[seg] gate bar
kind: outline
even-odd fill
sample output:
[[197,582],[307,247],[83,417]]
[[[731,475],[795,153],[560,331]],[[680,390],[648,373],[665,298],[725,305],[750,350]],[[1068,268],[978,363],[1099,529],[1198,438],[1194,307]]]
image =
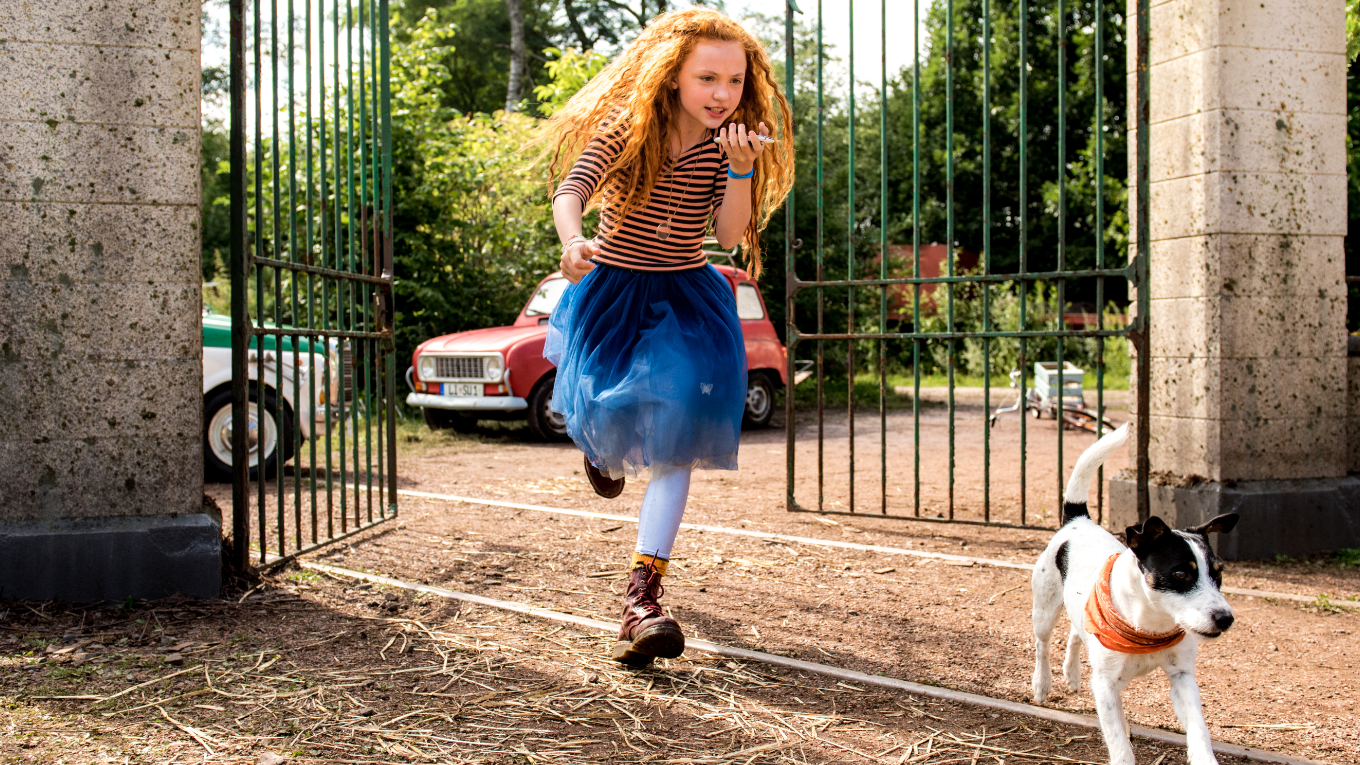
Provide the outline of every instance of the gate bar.
[[[230,218],[230,252],[231,308],[233,317],[247,315],[246,268],[245,174],[241,172],[246,162],[245,133],[246,85],[245,78],[245,0],[229,0],[230,36],[229,70],[230,108],[229,160],[232,170],[229,180]],[[247,322],[233,321],[231,330],[233,418],[247,409],[247,353],[250,329]],[[249,527],[247,513],[233,511],[233,528],[232,567],[244,571],[248,566]],[[233,508],[246,508],[248,501],[248,463],[244,460],[233,460]],[[232,432],[232,454],[247,454],[247,429],[235,427]]]
[[1137,366],[1136,483],[1138,519],[1140,523],[1148,519],[1150,512],[1149,482],[1150,478],[1149,448],[1150,444],[1150,267],[1150,59],[1149,54],[1150,0],[1137,0],[1136,75],[1136,132],[1137,136],[1136,163],[1137,186],[1136,213],[1138,281],[1137,294]]
[[[855,372],[856,341],[878,341],[881,515],[887,515],[886,446],[886,367],[888,339],[913,341],[914,517],[920,517],[920,389],[921,349],[927,340],[947,343],[949,471],[949,517],[955,518],[957,401],[955,393],[959,339],[983,340],[984,408],[989,413],[992,339],[1018,339],[1020,354],[1019,394],[1024,399],[1029,379],[1028,340],[1054,338],[1060,379],[1069,339],[1094,338],[1097,385],[1096,431],[1104,421],[1105,337],[1129,337],[1135,344],[1143,338],[1140,324],[1107,329],[1104,313],[1104,279],[1121,278],[1142,286],[1139,323],[1146,319],[1147,247],[1140,243],[1136,259],[1122,268],[1106,268],[1104,253],[1104,25],[1104,0],[1095,0],[1094,63],[1097,74],[1095,112],[1095,269],[1066,271],[1068,222],[1067,197],[1067,71],[1073,7],[1064,0],[1056,4],[1057,112],[1057,226],[1056,271],[1028,271],[1029,197],[1029,1],[1021,0],[1018,10],[1019,44],[1019,227],[1019,273],[994,273],[991,246],[991,2],[983,0],[982,36],[983,274],[959,275],[954,255],[956,160],[954,126],[956,42],[953,0],[945,0],[943,68],[944,88],[944,210],[947,256],[944,276],[920,277],[920,183],[921,173],[919,1],[913,4],[915,58],[912,67],[913,135],[912,276],[889,278],[886,265],[888,212],[886,170],[886,0],[880,1],[880,233],[879,279],[856,278],[857,94],[855,90],[854,0],[846,4],[849,12],[849,53],[847,202],[849,213],[846,279],[824,278],[825,144],[823,5],[818,2],[816,81],[817,226],[816,279],[798,279],[794,254],[800,244],[793,230],[786,231],[786,307],[790,374],[795,370],[794,352],[801,341],[817,342],[818,510],[825,512],[825,342],[846,342],[849,514],[855,514],[856,471]],[[1094,278],[1098,309],[1094,328],[1070,329],[1064,312],[1068,279]],[[887,332],[887,287],[912,284],[914,323],[911,332]],[[1033,281],[1053,281],[1057,308],[1051,329],[1030,328],[1028,298]],[[1018,285],[1020,322],[1017,330],[996,330],[992,324],[992,286]],[[956,312],[957,284],[981,284],[983,308],[982,331],[960,331]],[[921,332],[921,284],[944,284],[946,332]],[[880,301],[878,332],[857,332],[856,290],[876,287]],[[847,289],[846,332],[828,332],[825,326],[824,289]],[[816,290],[817,332],[800,333],[794,320],[798,290]],[[790,509],[802,509],[794,499],[796,409],[791,394],[786,400]],[[989,420],[983,424],[984,456],[983,523],[991,523],[991,429]],[[1027,527],[1027,421],[1020,417],[1020,526]],[[791,98],[795,91],[792,13],[799,9],[789,0],[785,2],[786,82]],[[1061,407],[1066,397],[1058,386],[1057,458],[1061,467],[1065,448]],[[791,195],[785,218],[790,229],[797,223]],[[1097,489],[1097,518],[1103,521],[1103,485]],[[1138,199],[1145,199],[1146,177],[1138,185]],[[1140,463],[1146,464],[1146,446],[1141,443]],[[1058,480],[1059,498],[1064,488],[1060,468]],[[1139,415],[1142,423],[1149,412],[1144,404]],[[1140,12],[1146,15],[1147,0],[1140,0]],[[1140,208],[1140,221],[1149,212]]]
[[1065,278],[1098,277],[1110,277],[1135,278],[1137,274],[1136,263],[1116,269],[1106,268],[1066,271],[1004,273],[964,276],[949,275],[934,277],[897,277],[881,279],[839,280],[812,280],[808,281],[793,279],[793,284],[799,288],[814,287],[863,286],[877,286],[881,284],[923,284],[1000,282],[1023,281],[1044,281]]
[[[359,24],[353,25],[355,0],[346,0],[343,17],[339,0],[303,0],[299,18],[292,0],[286,0],[286,50],[280,47],[280,1],[270,0],[267,18],[260,0],[249,10],[245,0],[231,0],[231,226],[233,422],[247,423],[254,389],[263,453],[265,417],[274,417],[278,508],[266,515],[268,475],[262,471],[256,486],[259,563],[267,566],[396,515],[395,418],[389,413],[396,382],[392,329],[391,146],[387,0],[358,0]],[[358,407],[367,402],[367,469],[361,477],[358,440],[352,441],[356,489],[340,484],[340,530],[334,527],[334,481],[326,481],[324,496],[318,496],[318,448],[325,448],[325,473],[332,476],[333,426],[338,424],[342,478],[349,473],[348,425],[360,436]],[[250,565],[250,459],[232,459],[235,564]],[[284,397],[284,354],[290,350],[295,369],[305,341],[308,355],[319,352],[326,361],[312,367],[307,391],[292,374],[292,402]],[[304,413],[312,419],[308,489],[312,505],[305,519],[303,507],[301,428],[293,427],[285,438],[284,424]],[[345,395],[357,392],[360,376],[353,374],[330,396],[331,377],[344,378],[330,357],[332,347],[349,359],[363,357],[363,392],[346,411]],[[285,56],[288,130],[287,187],[282,184],[280,58]],[[254,120],[253,153],[247,135],[248,82],[246,34],[253,32]],[[354,37],[360,46],[359,178],[355,179]],[[264,352],[256,355],[251,382],[249,347],[272,336],[279,358],[270,377]],[[373,439],[378,439],[379,513],[372,513]],[[248,454],[249,427],[232,430],[232,453]],[[291,446],[293,511],[287,514],[287,481],[282,470]],[[367,522],[360,515],[358,480],[367,480],[370,502]],[[270,109],[264,114],[265,56],[269,56]],[[298,95],[303,98],[304,137],[297,132]],[[365,70],[364,39],[369,38],[375,55]],[[277,550],[270,550],[267,522],[274,522]],[[326,58],[326,23],[331,23],[331,58]],[[351,526],[347,506],[352,493],[355,515]],[[285,273],[292,301],[286,310]],[[347,38],[344,52],[339,44],[342,25]],[[275,392],[272,402],[264,392],[267,385]],[[255,29],[246,29],[248,9]],[[340,72],[342,54],[347,68],[343,79]],[[264,118],[273,119],[266,138]],[[300,148],[306,168],[298,167]],[[382,367],[370,378],[373,363]],[[296,88],[299,74],[307,81]]]

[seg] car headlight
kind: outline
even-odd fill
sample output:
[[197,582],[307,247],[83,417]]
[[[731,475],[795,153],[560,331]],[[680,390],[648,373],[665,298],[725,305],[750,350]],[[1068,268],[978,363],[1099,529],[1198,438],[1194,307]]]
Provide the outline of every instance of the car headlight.
[[485,375],[487,380],[494,383],[499,382],[502,378],[504,370],[504,362],[500,356],[492,356],[487,359]]
[[432,379],[435,375],[436,370],[434,358],[429,356],[423,356],[419,358],[418,367],[418,375],[423,380],[427,380]]

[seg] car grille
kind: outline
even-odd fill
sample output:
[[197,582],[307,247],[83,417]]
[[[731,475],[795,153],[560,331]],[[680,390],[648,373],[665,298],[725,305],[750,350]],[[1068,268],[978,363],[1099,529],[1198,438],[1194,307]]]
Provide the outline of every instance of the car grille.
[[436,377],[442,379],[485,379],[485,357],[435,357]]

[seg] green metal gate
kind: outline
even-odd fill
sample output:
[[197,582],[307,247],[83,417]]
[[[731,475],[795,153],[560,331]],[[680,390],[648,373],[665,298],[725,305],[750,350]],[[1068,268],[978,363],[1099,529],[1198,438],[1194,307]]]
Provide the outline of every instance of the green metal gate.
[[[914,51],[909,87],[911,98],[910,209],[890,210],[888,46],[889,30],[887,0],[877,2],[883,54],[877,85],[878,143],[879,210],[856,219],[856,179],[856,105],[861,96],[843,81],[832,94],[848,106],[848,157],[831,171],[848,173],[846,242],[827,242],[825,138],[827,116],[822,2],[817,0],[815,35],[815,199],[787,199],[785,220],[786,318],[789,381],[795,380],[799,355],[809,355],[815,382],[815,419],[801,428],[797,389],[791,386],[786,397],[788,511],[861,514],[916,520],[1022,527],[1051,527],[1058,519],[1067,463],[1082,450],[1064,442],[1068,421],[1092,423],[1098,431],[1105,419],[1105,344],[1125,337],[1136,351],[1148,329],[1148,179],[1147,0],[1138,0],[1136,18],[1126,25],[1108,21],[1104,0],[979,1],[981,35],[970,38],[975,96],[981,100],[981,145],[956,146],[955,103],[959,95],[955,0],[933,0],[924,11],[944,14],[944,44],[924,52],[920,46],[923,4],[916,0],[912,12]],[[1065,372],[1065,349],[1081,341],[1095,344],[1095,411],[1070,414],[1063,392],[1058,393],[1054,433],[1031,433],[1022,405],[1018,423],[991,415],[999,404],[991,390],[993,356],[1007,343],[1018,352],[1018,396],[1030,390],[1030,364],[1043,361]],[[1134,31],[1136,152],[1128,208],[1107,197],[1105,179],[1105,47],[1110,28]],[[1094,162],[1094,262],[1083,268],[1070,268],[1068,211],[1073,155],[1067,144],[1070,125],[1085,119],[1095,144]],[[1031,252],[1031,200],[1039,190],[1027,187],[1034,161],[1029,146],[1037,132],[1057,132],[1056,187],[1042,190],[1057,221],[1056,252]],[[856,465],[856,376],[866,350],[877,373],[878,453],[868,493]],[[1068,59],[1076,7],[1097,21],[1080,31],[1093,38],[1094,114],[1070,115],[1066,97],[1075,62]],[[1018,206],[1005,210],[1005,221],[1019,242],[1009,267],[1000,267],[991,243],[1000,222],[994,214],[994,160],[1001,150],[1018,156]],[[998,43],[1018,48],[1018,131],[996,136],[992,56]],[[1147,518],[1148,364],[1133,361],[1133,375],[1138,515]],[[922,68],[935,58],[943,63],[945,96],[943,145],[926,145],[922,136]],[[944,204],[946,249],[940,274],[922,274],[922,201]],[[930,356],[943,357],[945,412],[926,425],[937,433],[936,444],[923,443],[922,369]],[[960,413],[956,369],[962,343],[982,352],[982,408]],[[906,442],[907,418],[889,414],[888,367],[911,368],[910,448],[890,449],[892,438]],[[981,253],[975,270],[965,271],[956,264],[956,219],[961,213],[982,218]],[[1018,499],[997,503],[996,438],[1001,427],[1018,433],[1018,455],[1012,455],[1005,486],[1018,485]],[[1133,254],[1125,260],[1106,253],[1105,216],[1129,208]],[[956,169],[962,161],[981,167],[981,209],[959,210],[956,201]],[[890,223],[894,215],[910,220],[910,273],[890,273]],[[1105,325],[1106,280],[1128,280],[1132,320]],[[785,23],[785,85],[791,98],[797,91],[796,1],[787,1]],[[827,420],[827,367],[832,360],[845,370],[845,420]],[[1095,326],[1073,326],[1066,313],[1069,289],[1077,286],[1095,295]],[[944,199],[923,200],[922,160],[933,152],[944,154]],[[1040,19],[1055,33],[1056,67],[1040,72],[1031,52]],[[1037,513],[1028,480],[1036,446],[1056,452],[1041,458],[1057,479],[1039,492]],[[1057,91],[1057,111],[1036,125],[1028,102],[1036,81]],[[957,496],[959,434],[982,446],[973,453],[966,501]],[[845,480],[829,487],[827,460],[828,427],[844,446]],[[857,231],[877,226],[877,274],[856,272],[869,269]],[[829,4],[850,19],[848,83],[855,83],[854,1]],[[796,231],[797,205],[816,205],[816,231]],[[804,236],[816,250],[811,279],[796,270]],[[955,313],[968,300],[981,301],[980,323],[965,324]],[[877,295],[877,316],[855,316],[862,290]],[[1031,294],[1053,296],[1054,315],[1033,316]],[[826,320],[832,290],[846,295],[836,327]],[[997,317],[995,304],[1004,295],[1018,302],[1018,317]],[[890,326],[893,298],[909,303],[910,317]],[[1028,352],[1044,340],[1056,343],[1051,357]],[[993,23],[1004,18],[1009,39],[998,38]],[[923,491],[923,454],[930,462],[925,473],[935,492]],[[1103,490],[1097,490],[1096,516],[1103,515]],[[833,263],[844,279],[827,276]],[[844,249],[843,266],[831,258]]]
[[232,534],[236,565],[273,565],[396,516],[396,369],[392,331],[391,144],[388,74],[388,0],[274,0],[230,0],[232,423],[251,422],[250,427],[230,427],[233,481]]

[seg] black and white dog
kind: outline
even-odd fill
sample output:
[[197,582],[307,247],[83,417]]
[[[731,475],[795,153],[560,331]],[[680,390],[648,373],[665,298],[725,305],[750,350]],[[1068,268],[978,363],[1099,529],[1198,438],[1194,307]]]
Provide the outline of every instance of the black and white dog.
[[1234,621],[1233,612],[1220,591],[1222,564],[1208,545],[1208,533],[1229,533],[1239,519],[1236,514],[1222,515],[1199,527],[1174,531],[1156,516],[1126,530],[1127,548],[1089,517],[1087,503],[1089,484],[1104,460],[1128,439],[1127,424],[1099,440],[1080,456],[1066,488],[1062,525],[1036,563],[1032,577],[1036,664],[1031,684],[1035,702],[1044,703],[1051,690],[1050,644],[1055,624],[1064,605],[1071,624],[1064,665],[1067,687],[1074,692],[1080,688],[1080,645],[1085,644],[1092,669],[1091,685],[1111,765],[1135,765],[1120,693],[1130,681],[1160,667],[1170,679],[1173,708],[1186,733],[1190,765],[1216,764],[1194,673],[1199,643],[1219,637]]

